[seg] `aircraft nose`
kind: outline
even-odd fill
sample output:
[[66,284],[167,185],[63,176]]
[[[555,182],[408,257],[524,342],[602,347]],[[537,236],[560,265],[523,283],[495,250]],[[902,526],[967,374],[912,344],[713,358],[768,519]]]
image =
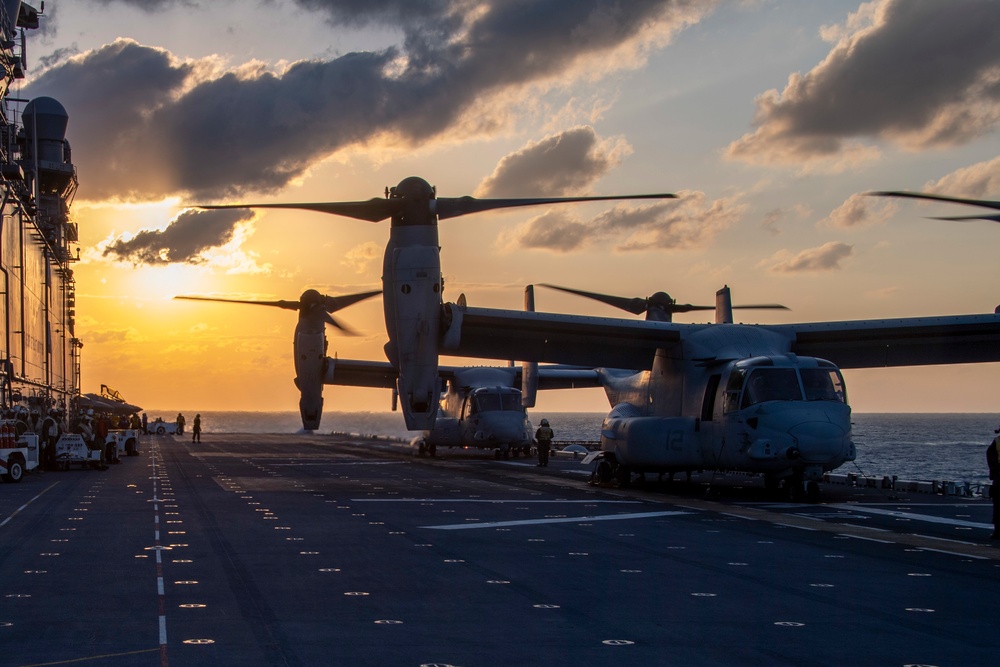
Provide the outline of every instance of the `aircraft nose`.
[[808,421],[792,427],[789,432],[795,439],[797,444],[798,456],[803,462],[812,463],[823,463],[843,457],[848,444],[847,434],[844,428],[838,424],[828,421]]
[[506,442],[521,441],[524,437],[523,418],[512,419],[504,417],[500,415],[494,415],[480,423],[480,430],[497,441]]

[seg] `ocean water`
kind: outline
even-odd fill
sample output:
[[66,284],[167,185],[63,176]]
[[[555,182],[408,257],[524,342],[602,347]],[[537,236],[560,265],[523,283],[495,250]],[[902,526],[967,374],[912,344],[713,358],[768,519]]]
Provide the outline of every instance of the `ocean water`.
[[[878,478],[895,475],[900,479],[969,482],[975,484],[989,483],[984,453],[1000,421],[1000,415],[972,413],[938,414],[909,414],[855,413],[852,418],[857,460],[840,468],[839,473],[853,472]],[[298,412],[274,412],[202,411],[203,435],[210,437],[211,433],[294,433],[302,427]],[[406,431],[401,413],[381,412],[325,412],[321,432],[340,432],[393,437],[408,440],[417,434]],[[544,416],[551,421],[557,440],[597,441],[604,413],[531,413],[534,424]],[[177,410],[148,411],[150,420],[161,415],[166,421],[176,416]],[[189,412],[186,416],[189,430],[194,414]]]

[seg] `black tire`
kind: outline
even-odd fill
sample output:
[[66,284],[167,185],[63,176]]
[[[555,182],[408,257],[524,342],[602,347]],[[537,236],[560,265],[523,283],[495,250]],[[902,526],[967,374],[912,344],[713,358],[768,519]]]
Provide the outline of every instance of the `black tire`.
[[18,483],[23,479],[24,473],[24,465],[20,457],[12,456],[8,461],[8,473],[4,475],[5,482]]
[[610,484],[612,477],[612,466],[606,459],[602,459],[597,464],[593,475],[595,483],[600,484]]
[[161,436],[166,434],[166,430],[164,426],[158,426],[156,430],[156,434]]

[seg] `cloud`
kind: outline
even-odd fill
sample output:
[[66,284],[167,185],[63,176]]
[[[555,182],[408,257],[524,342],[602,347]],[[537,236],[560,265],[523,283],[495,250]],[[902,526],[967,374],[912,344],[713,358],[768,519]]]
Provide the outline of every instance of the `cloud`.
[[895,201],[872,197],[861,194],[855,194],[850,197],[819,224],[843,229],[860,227],[883,223],[887,220],[899,209]]
[[475,195],[481,197],[553,196],[582,195],[599,178],[620,164],[623,157],[632,150],[624,139],[601,140],[591,126],[573,128],[529,144],[501,159],[493,173],[478,186]]
[[811,215],[811,211],[808,206],[801,204],[797,204],[787,208],[781,207],[772,209],[765,214],[760,223],[761,227],[773,235],[781,234],[779,224],[790,216],[800,219],[804,219]]
[[746,206],[738,203],[736,198],[708,201],[702,192],[680,192],[681,200],[669,200],[642,207],[619,205],[589,221],[581,221],[562,210],[551,210],[501,235],[499,245],[506,249],[541,249],[559,252],[568,252],[599,244],[612,247],[617,251],[641,251],[655,249],[679,250],[706,247],[718,232],[736,223],[745,212]]
[[955,171],[934,182],[929,183],[924,187],[925,191],[951,196],[971,198],[994,198],[1000,190],[1000,156],[988,161],[984,161]]
[[966,143],[995,129],[1000,122],[1000,33],[994,27],[1000,23],[1000,4],[992,0],[956,0],[950,3],[933,0],[881,0],[863,5],[842,28],[826,27],[823,36],[838,40],[824,61],[805,74],[794,73],[783,91],[769,90],[756,99],[755,130],[732,143],[727,150],[727,157],[754,163],[796,165],[809,168],[839,169],[877,157],[877,147],[861,144],[861,138],[890,142],[909,150]]
[[539,92],[639,64],[678,31],[700,19],[715,4],[686,0],[649,0],[625,3],[609,0],[578,0],[570,9],[558,2],[479,2],[472,12],[465,0],[402,2],[325,2],[301,0],[299,4],[339,23],[398,23],[404,34],[402,45],[377,52],[354,52],[331,59],[299,61],[275,72],[256,62],[226,67],[220,59],[181,60],[166,51],[123,39],[62,61],[37,75],[23,93],[28,96],[50,95],[59,99],[70,114],[69,134],[81,180],[81,199],[154,200],[176,195],[204,198],[232,197],[248,192],[273,193],[304,174],[310,167],[340,151],[393,145],[396,149],[497,130],[513,105],[533,99]]
[[104,247],[103,256],[136,264],[163,264],[177,262],[199,264],[205,261],[203,253],[233,240],[238,225],[253,219],[253,213],[244,209],[202,210],[189,209],[180,214],[163,230],[141,230],[130,238],[119,237]]
[[793,256],[786,250],[780,251],[761,264],[764,265],[770,263],[769,271],[779,273],[794,273],[808,271],[828,271],[841,269],[840,262],[853,254],[853,246],[838,242],[829,242],[819,247],[804,250]]
[[372,263],[381,257],[383,252],[383,248],[374,242],[368,241],[352,248],[345,254],[341,264],[350,267],[359,274],[364,273]]

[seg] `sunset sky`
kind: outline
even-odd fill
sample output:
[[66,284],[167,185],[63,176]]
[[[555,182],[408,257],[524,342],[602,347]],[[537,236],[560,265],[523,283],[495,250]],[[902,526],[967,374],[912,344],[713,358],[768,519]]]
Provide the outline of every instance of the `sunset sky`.
[[[682,302],[713,304],[716,289],[729,284],[735,303],[781,302],[790,311],[737,311],[742,322],[797,322],[992,312],[1000,302],[1000,226],[986,222],[941,222],[924,216],[971,214],[972,208],[860,197],[870,190],[905,189],[1000,200],[1000,4],[994,0],[746,1],[620,0],[48,0],[40,30],[28,35],[28,78],[15,97],[53,96],[65,106],[80,188],[72,210],[80,229],[82,260],[77,265],[77,336],[83,340],[83,392],[108,384],[147,410],[298,410],[290,349],[296,314],[276,309],[173,301],[176,294],[295,300],[306,287],[335,295],[378,289],[388,226],[306,212],[186,211],[192,203],[363,200],[410,175],[423,176],[444,196],[544,196],[676,192],[677,202],[564,206],[475,215],[440,223],[446,298],[484,307],[521,308],[524,284],[545,282],[632,297],[664,290]],[[854,411],[998,412],[997,364],[846,372]],[[338,318],[362,334],[353,338],[330,332],[330,351],[342,358],[384,360],[385,327],[378,298],[339,312]],[[326,410],[389,410],[389,391],[327,387]],[[631,318],[602,304],[540,288],[535,292],[538,310]],[[607,410],[602,390],[541,394],[538,410]],[[675,318],[690,323],[710,318],[704,313]]]

